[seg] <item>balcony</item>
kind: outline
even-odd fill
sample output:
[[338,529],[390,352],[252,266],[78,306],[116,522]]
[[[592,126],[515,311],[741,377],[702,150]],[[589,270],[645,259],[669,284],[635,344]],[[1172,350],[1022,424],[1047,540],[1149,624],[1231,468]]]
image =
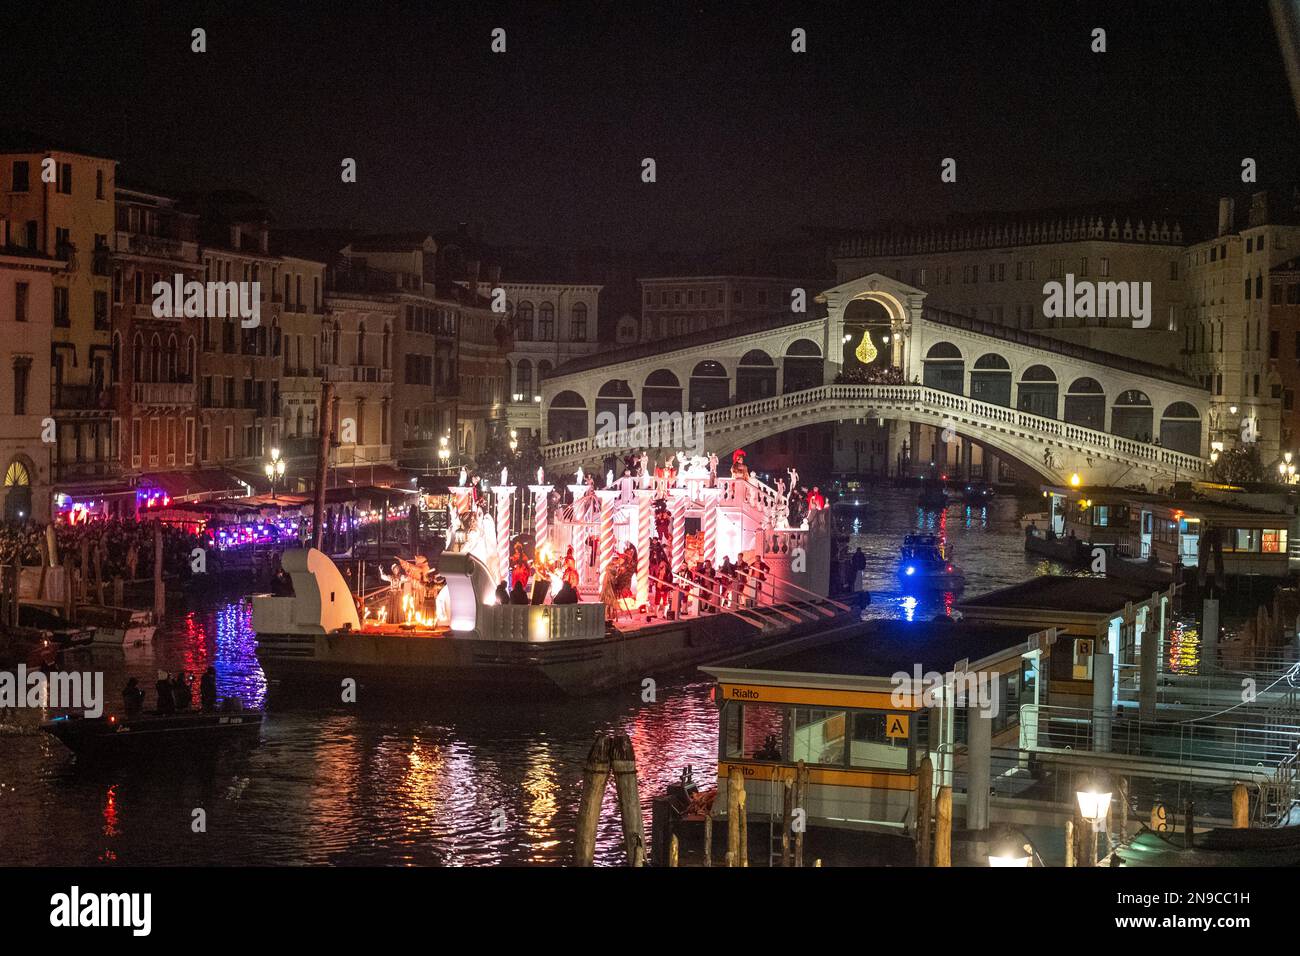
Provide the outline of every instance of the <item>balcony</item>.
[[134,383],[132,393],[132,399],[135,405],[156,407],[194,406],[196,398],[196,386],[192,383]]
[[74,411],[78,412],[101,411],[107,414],[111,409],[113,402],[113,394],[109,388],[100,388],[90,385],[57,385],[52,386],[52,408],[57,411]]
[[323,370],[327,381],[339,383],[351,382],[364,383],[384,383],[392,381],[392,370],[375,366],[359,365],[327,365]]

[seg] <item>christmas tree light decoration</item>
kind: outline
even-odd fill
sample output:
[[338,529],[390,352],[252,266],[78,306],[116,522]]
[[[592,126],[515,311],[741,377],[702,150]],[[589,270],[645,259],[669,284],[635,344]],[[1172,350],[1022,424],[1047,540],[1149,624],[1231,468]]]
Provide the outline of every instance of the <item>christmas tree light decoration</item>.
[[856,349],[855,354],[859,361],[865,365],[869,364],[875,360],[879,354],[871,339],[869,330],[864,329],[863,339]]

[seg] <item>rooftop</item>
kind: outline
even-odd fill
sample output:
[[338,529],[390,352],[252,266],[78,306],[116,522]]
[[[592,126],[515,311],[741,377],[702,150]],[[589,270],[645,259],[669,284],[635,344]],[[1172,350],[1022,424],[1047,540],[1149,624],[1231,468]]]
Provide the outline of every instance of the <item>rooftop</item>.
[[1104,614],[1122,610],[1126,603],[1145,601],[1151,597],[1153,588],[1132,581],[1107,577],[1043,576],[1022,583],[988,593],[959,603],[958,609],[977,608],[1042,609],[1072,613]]
[[1023,646],[1029,636],[1041,629],[1036,627],[954,622],[946,617],[931,621],[911,622],[888,620],[873,621],[868,628],[842,640],[757,660],[751,659],[737,670],[858,677],[887,677],[899,671],[910,673],[919,665],[922,671],[947,671],[962,659],[974,661]]

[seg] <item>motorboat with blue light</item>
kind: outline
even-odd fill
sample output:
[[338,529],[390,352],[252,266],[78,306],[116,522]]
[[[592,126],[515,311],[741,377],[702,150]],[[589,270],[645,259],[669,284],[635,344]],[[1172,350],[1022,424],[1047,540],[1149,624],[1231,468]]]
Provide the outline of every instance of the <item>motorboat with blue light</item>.
[[900,550],[899,578],[904,588],[946,590],[961,590],[964,586],[964,572],[949,560],[944,543],[937,536],[930,534],[909,534],[905,538]]

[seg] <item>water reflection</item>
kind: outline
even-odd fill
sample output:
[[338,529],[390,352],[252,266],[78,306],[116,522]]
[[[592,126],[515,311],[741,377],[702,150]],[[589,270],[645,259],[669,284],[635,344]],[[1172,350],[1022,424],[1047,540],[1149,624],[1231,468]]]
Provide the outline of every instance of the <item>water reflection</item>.
[[[374,863],[392,865],[557,864],[570,858],[583,763],[596,733],[625,731],[634,742],[648,827],[650,802],[690,764],[702,786],[712,785],[716,771],[717,711],[706,680],[658,684],[656,701],[643,702],[639,685],[595,700],[551,700],[370,692],[356,705],[281,700],[269,692],[256,658],[249,602],[234,599],[176,612],[146,649],[98,650],[89,659],[104,675],[111,708],[126,677],[135,675],[151,693],[157,671],[217,669],[219,694],[239,696],[249,706],[269,706],[261,745],[246,751],[221,754],[196,766],[130,767],[91,773],[70,771],[66,752],[41,735],[0,736],[0,864],[131,865]],[[923,511],[909,492],[885,488],[855,514],[850,547],[864,550],[873,616],[920,620],[949,612],[958,600],[1060,568],[1024,555],[1018,502],[1003,497],[978,507],[954,504],[944,511]],[[902,593],[897,576],[898,549],[906,532],[945,534],[968,580],[965,593]],[[623,853],[611,780],[598,833],[597,863],[622,863]],[[190,830],[193,807],[204,807],[209,830],[200,841]]]

